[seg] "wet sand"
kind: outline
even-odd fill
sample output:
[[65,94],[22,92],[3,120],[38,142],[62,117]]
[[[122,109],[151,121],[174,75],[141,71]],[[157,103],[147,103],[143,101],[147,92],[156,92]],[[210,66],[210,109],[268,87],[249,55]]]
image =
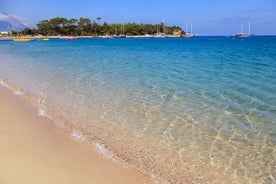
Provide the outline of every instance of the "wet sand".
[[106,183],[135,184],[152,183],[149,177],[144,175],[135,169],[131,168],[124,168],[118,165],[108,158],[99,153],[94,147],[89,146],[85,143],[79,142],[70,137],[69,133],[57,126],[49,119],[38,115],[38,110],[25,99],[17,95],[12,94],[10,90],[0,86],[0,177],[0,184],[39,184],[74,184],[78,183],[82,184],[87,183],[103,184]]

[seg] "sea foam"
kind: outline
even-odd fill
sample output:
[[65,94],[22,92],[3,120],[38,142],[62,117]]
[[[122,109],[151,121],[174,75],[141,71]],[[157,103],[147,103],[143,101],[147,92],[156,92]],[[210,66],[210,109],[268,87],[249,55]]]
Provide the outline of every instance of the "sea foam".
[[39,110],[38,108],[38,116],[50,118],[48,119],[52,119],[52,117],[47,114],[46,110],[40,108]]
[[6,88],[11,90],[11,89],[7,82],[6,82],[2,79],[0,79],[0,83],[3,87],[7,87]]
[[2,79],[0,79],[0,84],[4,87],[12,91],[12,93],[16,95],[20,95],[24,94],[22,91],[14,89],[10,84],[10,83]]
[[71,135],[71,137],[75,138],[75,139],[80,141],[84,141],[88,139],[88,136],[84,135],[82,135],[82,134],[75,131],[72,131],[70,135]]
[[23,92],[19,91],[15,91],[12,93],[16,95],[20,95],[25,94]]
[[105,156],[113,161],[117,164],[121,166],[122,167],[127,168],[128,166],[128,164],[118,157],[113,153],[105,148],[105,146],[98,143],[96,143],[95,146],[98,151]]
[[100,145],[99,143],[95,143],[97,144],[95,145],[98,151],[102,154],[109,158],[113,159],[114,161],[114,154],[106,149],[103,145]]

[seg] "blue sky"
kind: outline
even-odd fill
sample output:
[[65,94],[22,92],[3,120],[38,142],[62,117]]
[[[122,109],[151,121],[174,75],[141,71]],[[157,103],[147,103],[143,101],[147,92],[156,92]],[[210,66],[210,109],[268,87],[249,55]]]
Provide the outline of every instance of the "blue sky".
[[251,24],[251,32],[261,35],[276,35],[276,0],[133,0],[135,1],[127,0],[0,0],[0,12],[6,13],[29,18],[35,23],[43,19],[49,19],[55,17],[75,18],[86,17],[92,20],[102,16],[102,22],[105,21],[109,23],[125,23],[129,22],[144,23],[150,23],[154,24],[160,22],[164,19],[167,25],[178,25],[185,29],[186,23],[193,23],[193,32],[202,35],[231,35],[240,31],[240,25],[243,24],[245,33],[247,30],[247,25],[250,20]]

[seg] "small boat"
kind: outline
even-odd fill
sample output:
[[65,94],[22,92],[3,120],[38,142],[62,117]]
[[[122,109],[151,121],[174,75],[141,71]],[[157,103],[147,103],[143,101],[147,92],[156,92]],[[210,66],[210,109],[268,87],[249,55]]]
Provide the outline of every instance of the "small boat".
[[77,37],[69,37],[65,36],[67,37],[60,37],[60,39],[65,40],[77,40]]
[[155,33],[153,37],[156,38],[166,38],[168,36],[164,33],[156,33],[156,35]]
[[248,24],[248,33],[243,33],[243,26],[241,23],[241,32],[239,33],[237,33],[233,36],[240,37],[251,37],[256,35],[250,33],[250,21]]
[[254,34],[244,33],[236,33],[235,36],[238,37],[247,37],[256,36]]
[[43,41],[49,41],[49,38],[37,38],[36,40],[40,42]]
[[186,30],[184,31],[187,31],[185,34],[181,35],[181,37],[190,38],[191,37],[195,37],[196,35],[197,34],[193,34],[193,28],[191,23],[191,33],[188,32],[188,28],[187,23],[186,24]]
[[196,35],[195,34],[187,33],[182,35],[181,36],[181,37],[190,38],[191,37],[195,37]]
[[143,36],[147,38],[151,37],[151,35],[147,34],[146,34]]
[[165,27],[164,18],[163,20],[163,32],[164,33],[160,32],[160,25],[159,24],[155,25],[157,26],[157,32],[152,36],[155,38],[166,38],[167,36],[165,32]]
[[126,35],[124,34],[120,34],[116,37],[119,38],[126,38]]
[[25,42],[32,41],[32,38],[29,38],[24,37],[20,38],[16,38],[12,40],[15,42]]
[[118,35],[117,38],[126,38],[126,35],[124,33],[124,23],[121,28],[121,34]]

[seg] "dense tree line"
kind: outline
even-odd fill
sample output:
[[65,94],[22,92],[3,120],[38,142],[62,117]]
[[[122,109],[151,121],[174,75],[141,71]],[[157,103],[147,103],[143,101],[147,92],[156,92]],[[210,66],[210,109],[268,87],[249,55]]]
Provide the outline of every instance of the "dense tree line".
[[[70,19],[63,18],[58,17],[48,20],[42,20],[37,24],[37,28],[32,29],[30,28],[26,28],[20,32],[17,33],[24,35],[34,35],[57,36],[93,36],[112,35],[116,34],[117,35],[123,33],[127,35],[136,35],[153,34],[157,32],[157,30],[164,33],[172,35],[174,31],[178,31],[183,32],[181,28],[177,26],[164,26],[163,23],[152,25],[154,24],[138,24],[134,23],[118,24],[112,23],[114,24],[109,24],[105,21],[102,25],[100,22],[102,17],[95,18],[97,19],[92,21],[88,18]],[[17,34],[14,31],[13,34]]]

